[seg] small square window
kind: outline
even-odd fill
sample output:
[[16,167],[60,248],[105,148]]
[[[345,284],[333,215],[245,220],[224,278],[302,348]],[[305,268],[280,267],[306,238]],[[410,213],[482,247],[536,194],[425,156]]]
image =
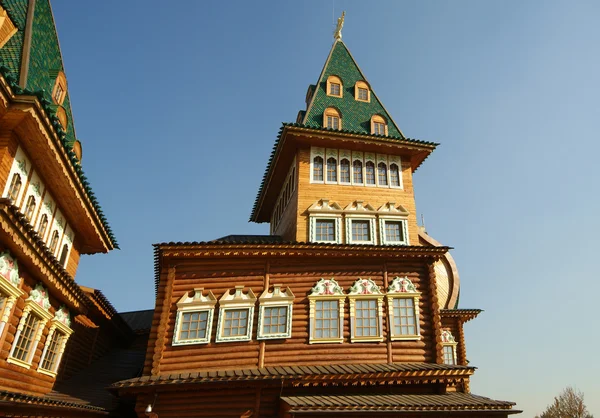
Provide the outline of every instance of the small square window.
[[352,241],[371,241],[370,220],[352,220]]
[[202,339],[206,338],[208,315],[208,311],[200,311],[198,312],[188,312],[182,314],[179,335],[179,340],[182,341],[193,339]]
[[248,332],[249,309],[231,309],[225,311],[225,317],[223,322],[222,333],[223,337],[233,337],[246,336]]
[[262,326],[263,325],[262,331],[263,335],[267,336],[271,334],[282,334],[286,332],[287,327],[288,307],[286,306],[280,306],[276,307],[264,307]]
[[237,285],[233,293],[228,290],[219,300],[220,308],[218,320],[216,342],[243,341],[250,341],[252,334],[254,307],[257,299],[250,288],[244,293],[244,285]]
[[393,220],[385,219],[380,219],[380,223],[381,243],[384,245],[408,245],[407,232],[407,221],[404,219]]
[[341,89],[341,85],[337,83],[330,83],[330,90],[329,94],[335,96],[340,96]]
[[335,220],[323,219],[316,219],[315,222],[315,241],[336,241],[335,230]]

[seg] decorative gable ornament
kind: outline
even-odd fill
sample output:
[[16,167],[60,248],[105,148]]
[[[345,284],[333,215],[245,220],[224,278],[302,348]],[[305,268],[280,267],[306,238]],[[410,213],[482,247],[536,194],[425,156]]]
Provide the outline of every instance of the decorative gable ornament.
[[343,289],[339,285],[334,279],[335,278],[327,279],[321,278],[315,285],[311,290],[309,296],[344,296]]
[[340,205],[335,202],[331,202],[327,199],[320,199],[309,207],[308,210],[309,213],[341,213],[342,209]]
[[414,285],[411,280],[406,277],[396,277],[391,283],[388,288],[388,293],[419,293]]
[[404,217],[409,215],[409,211],[401,205],[396,206],[395,202],[391,201],[381,206],[378,210],[379,213],[383,215],[391,215],[402,216]]
[[183,308],[184,306],[207,305],[214,306],[216,303],[216,299],[213,293],[209,290],[207,294],[208,295],[204,295],[204,288],[196,288],[191,292],[187,292],[181,297],[177,303],[177,308]]
[[356,200],[344,208],[344,212],[349,213],[370,213],[375,212],[375,210],[371,205],[367,203],[365,205],[364,201],[360,200]]
[[449,330],[443,330],[441,334],[442,343],[448,343],[452,344],[456,343],[454,336],[453,336]]
[[56,312],[54,316],[54,320],[61,323],[70,328],[71,324],[70,312],[69,311],[66,307],[65,305],[62,305]]
[[17,262],[8,251],[6,251],[0,254],[0,276],[1,276],[15,287],[18,287],[20,282],[18,266]]
[[47,291],[40,282],[30,293],[29,297],[26,300],[33,302],[45,310],[48,311],[51,305],[49,301],[49,296]]
[[349,295],[382,295],[381,289],[378,285],[374,283],[372,279],[368,278],[369,279],[364,279],[358,278],[354,283],[349,290]]

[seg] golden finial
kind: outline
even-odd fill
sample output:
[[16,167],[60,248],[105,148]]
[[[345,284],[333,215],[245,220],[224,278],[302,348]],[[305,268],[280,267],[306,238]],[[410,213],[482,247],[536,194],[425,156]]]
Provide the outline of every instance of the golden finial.
[[342,36],[341,32],[344,24],[345,12],[346,11],[343,11],[341,16],[337,21],[337,25],[334,34],[334,40],[341,40]]

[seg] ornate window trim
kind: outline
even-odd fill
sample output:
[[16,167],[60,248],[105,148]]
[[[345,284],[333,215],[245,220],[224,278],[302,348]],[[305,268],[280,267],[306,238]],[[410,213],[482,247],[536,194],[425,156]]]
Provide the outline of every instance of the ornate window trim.
[[[46,340],[37,371],[44,374],[54,377],[56,376],[65,348],[67,342],[71,334],[72,334],[70,314],[67,308],[63,304],[56,312],[51,322],[50,328]],[[43,368],[42,366],[47,355],[49,347],[55,334],[60,334],[60,341],[58,344],[57,352],[50,369]]]
[[[351,342],[379,342],[383,341],[383,303],[384,295],[381,291],[380,287],[370,279],[364,279],[358,278],[349,290],[348,295],[350,311],[351,328]],[[376,301],[377,318],[377,336],[356,336],[356,303],[358,300],[363,301]]]
[[[364,157],[362,152],[358,152],[354,151],[352,152],[351,169],[351,184],[353,185],[357,185],[364,186],[365,184],[365,168]],[[355,181],[354,174],[354,166],[355,162],[359,162],[361,167],[361,177],[362,181],[360,182]]]
[[[274,339],[291,338],[292,328],[292,312],[293,310],[294,294],[288,286],[282,293],[281,289],[282,285],[278,284],[274,284],[272,293],[267,289],[262,293],[259,299],[259,314],[257,335],[257,339]],[[265,333],[263,328],[264,312],[266,308],[278,308],[281,307],[287,307],[287,314],[285,332],[281,333]]]
[[[341,78],[335,75],[331,75],[327,78],[326,85],[326,93],[328,96],[341,98],[343,97],[343,93],[344,87]],[[331,89],[333,84],[338,84],[339,86],[339,94],[334,94]]]
[[[409,212],[401,205],[396,206],[395,202],[388,202],[379,208],[377,212],[378,213],[379,221],[380,243],[383,245],[409,245],[408,220]],[[388,240],[386,232],[386,222],[400,222],[404,231],[402,231],[404,240],[400,241],[392,241]]]
[[[458,343],[456,342],[454,337],[450,331],[445,329],[446,330],[442,330],[441,336],[442,344],[442,348],[444,356],[444,364],[455,365],[457,364],[457,347]],[[444,352],[446,347],[450,347],[452,354],[452,363],[448,362],[446,357],[446,353]]]
[[[377,166],[376,155],[372,153],[364,153],[364,165],[363,163],[364,170],[364,185],[367,187],[378,187],[377,178]],[[371,163],[373,167],[373,173],[374,179],[373,183],[369,183],[367,179],[367,163]]]
[[13,258],[9,251],[6,251],[0,254],[0,294],[5,296],[6,298],[1,314],[0,321],[0,336],[2,336],[5,327],[11,315],[13,309],[18,298],[24,295],[24,291],[19,288],[21,280],[19,276],[18,265],[17,260]]
[[[310,166],[310,183],[324,184],[326,174],[325,169],[326,165],[325,149],[318,147],[311,147]],[[322,161],[321,180],[315,180],[315,170],[314,172],[315,167],[314,162],[317,157],[320,157]]]
[[[53,315],[49,312],[50,306],[47,290],[39,283],[30,293],[29,297],[25,300],[25,305],[7,360],[7,362],[13,364],[29,369],[35,352],[42,336],[43,331],[47,322],[52,319]],[[34,315],[38,320],[33,338],[28,350],[25,361],[12,357],[17,346],[20,341],[20,337],[26,322],[29,315]]]
[[66,77],[63,71],[56,72],[56,77],[54,85],[52,92],[52,99],[55,104],[62,105],[66,97],[67,91],[67,84]]
[[[308,210],[309,214],[309,242],[330,243],[342,243],[341,231],[342,209],[336,202],[329,203],[329,199],[321,199],[310,206]],[[335,239],[331,241],[319,240],[316,239],[316,226],[317,220],[330,220],[334,221],[335,235]]]
[[[209,290],[205,297],[204,292],[204,288],[194,288],[192,295],[189,291],[181,297],[177,303],[177,312],[174,329],[172,344],[174,346],[198,344],[205,344],[210,343],[211,337],[214,310],[217,300],[212,292]],[[182,318],[185,313],[200,313],[207,312],[206,332],[204,338],[182,339],[179,338]]]
[[[344,305],[346,296],[341,288],[333,278],[329,279],[321,278],[311,290],[308,296],[309,302],[309,344],[322,343],[343,343],[343,338],[344,310]],[[331,301],[333,300],[338,302],[338,337],[318,338],[315,337],[316,306],[316,301]]]
[[[376,210],[369,204],[364,204],[363,200],[358,200],[351,203],[344,209],[346,234],[346,243],[352,244],[369,245],[376,245]],[[369,240],[363,240],[357,241],[353,240],[352,231],[352,223],[355,221],[369,221]]]
[[[390,338],[392,341],[403,340],[418,340],[421,338],[420,333],[420,314],[419,301],[421,293],[417,291],[413,283],[406,277],[395,277],[388,287],[386,298],[387,298]],[[414,317],[416,334],[395,334],[394,317],[394,308],[393,303],[394,299],[412,299],[413,303],[413,313]]]
[[[357,101],[366,102],[370,102],[371,95],[371,91],[370,87],[367,82],[363,81],[364,80],[360,80],[355,83],[354,93],[356,102]],[[359,89],[366,89],[367,91],[367,98],[366,100],[359,97]]]
[[[240,285],[235,287],[234,293],[232,295],[231,291],[227,291],[219,300],[219,314],[217,330],[216,342],[248,341],[251,340],[253,323],[254,309],[257,299],[252,290],[253,289],[248,289],[247,293],[243,293],[244,285]],[[223,336],[223,328],[225,321],[225,316],[226,312],[232,310],[247,310],[247,325],[245,335],[227,336]]]

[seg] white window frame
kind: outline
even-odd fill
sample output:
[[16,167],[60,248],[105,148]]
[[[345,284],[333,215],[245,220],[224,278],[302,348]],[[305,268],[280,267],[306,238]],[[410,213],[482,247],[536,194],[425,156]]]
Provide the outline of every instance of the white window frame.
[[[395,277],[388,287],[387,294],[386,294],[388,309],[388,327],[391,341],[417,340],[421,339],[420,330],[420,314],[419,301],[421,293],[417,291],[411,280],[406,277]],[[395,299],[412,299],[413,303],[413,311],[415,323],[415,328],[416,334],[395,334],[394,317],[395,319],[393,301]]]
[[[344,310],[345,300],[346,296],[340,286],[333,278],[329,279],[321,278],[315,285],[308,296],[309,302],[309,344],[330,343],[343,343]],[[316,306],[317,301],[338,301],[338,337],[330,338],[316,338],[315,336]]]
[[16,198],[13,202],[14,205],[18,206],[22,199],[24,194],[27,192],[26,187],[32,167],[30,162],[20,145],[17,149],[4,189],[3,196],[9,198],[9,192],[12,181],[15,174],[19,174],[21,179],[21,185]]
[[[352,185],[353,170],[352,161],[352,152],[348,150],[339,150],[338,155],[339,156],[338,161],[338,184],[346,186]],[[349,170],[350,177],[348,182],[342,182],[341,171],[341,161],[344,159],[348,160],[350,165]]]
[[[444,329],[441,334],[442,346],[442,355],[444,364],[453,365],[458,365],[457,352],[457,347],[458,343],[456,342],[454,337],[450,331],[451,330]],[[445,347],[451,347],[453,356],[453,364],[446,363],[445,358],[443,351]]]
[[[342,209],[336,202],[329,203],[329,199],[320,199],[308,208],[309,216],[309,241],[317,243],[342,243],[341,231]],[[330,220],[334,221],[335,233],[335,240],[331,241],[325,240],[316,240],[316,224],[318,220]]]
[[[346,222],[346,242],[350,244],[375,245],[376,243],[376,221],[375,216],[369,215],[347,214],[345,218]],[[366,241],[357,241],[353,240],[352,231],[352,223],[355,221],[369,221],[369,227],[370,239]]]
[[[325,184],[338,184],[340,175],[339,168],[340,161],[339,154],[337,149],[326,149],[326,157],[324,161],[324,180]],[[332,181],[328,180],[328,160],[333,157],[336,161],[336,179]]]
[[[377,160],[375,166],[375,174],[376,183],[377,187],[385,188],[389,188],[390,187],[389,176],[389,165],[387,155],[381,154],[377,154]],[[383,162],[386,166],[386,176],[387,184],[380,184],[379,177],[379,164]]]
[[[215,305],[217,301],[212,291],[208,290],[206,296],[203,288],[194,288],[193,293],[187,292],[181,297],[177,303],[177,310],[172,345],[176,346],[202,344],[210,344]],[[205,337],[201,338],[185,339],[180,339],[180,329],[184,314],[193,313],[201,313],[207,311],[207,317]]]
[[[379,286],[373,280],[358,278],[349,290],[348,295],[350,311],[350,320],[351,342],[379,342],[383,341],[383,302],[384,296]],[[356,301],[376,301],[377,325],[378,335],[374,336],[356,336]]]
[[[324,184],[326,177],[326,167],[325,148],[315,147],[311,147],[310,160],[310,183],[315,184]],[[323,180],[314,180],[314,159],[318,156],[323,159]]]
[[[292,332],[292,319],[294,295],[288,286],[284,291],[281,290],[282,286],[281,284],[275,284],[271,293],[268,288],[262,293],[259,299],[259,317],[258,324],[257,339],[278,339],[291,338]],[[264,313],[267,308],[280,308],[283,307],[287,308],[286,328],[283,333],[264,333],[263,324]]]
[[[376,155],[371,153],[365,153],[364,155],[363,168],[364,178],[363,176],[364,186],[369,187],[378,187],[378,172]],[[367,183],[367,177],[366,179],[367,169],[366,171],[367,166],[367,162],[372,162],[374,166],[374,181],[376,181],[372,184]]]
[[[63,306],[55,312],[54,318],[51,320],[51,324],[39,363],[37,371],[55,378],[63,356],[66,344],[73,331],[70,327],[71,323],[70,314],[66,307]],[[57,333],[61,334],[61,337],[54,362],[50,370],[42,367],[48,351],[52,338],[56,332]]]
[[[216,343],[224,342],[251,341],[252,334],[254,311],[257,299],[250,287],[246,293],[243,292],[244,287],[243,285],[239,285],[234,288],[234,292],[232,295],[231,290],[226,292],[219,300],[219,315],[217,329]],[[225,320],[226,312],[234,310],[247,310],[247,326],[245,335],[227,336],[223,336],[223,328]]]
[[[399,189],[403,189],[402,166],[402,162],[400,157],[399,156],[389,155],[388,158],[388,179],[389,187],[392,188]],[[391,165],[395,163],[398,167],[399,182],[399,186],[395,186],[391,184]]]
[[[354,185],[364,186],[365,184],[365,166],[364,157],[362,152],[358,152],[354,151],[352,152],[351,171],[351,184]],[[354,162],[357,161],[357,160],[361,162],[362,166],[362,183],[358,183],[354,181]]]

